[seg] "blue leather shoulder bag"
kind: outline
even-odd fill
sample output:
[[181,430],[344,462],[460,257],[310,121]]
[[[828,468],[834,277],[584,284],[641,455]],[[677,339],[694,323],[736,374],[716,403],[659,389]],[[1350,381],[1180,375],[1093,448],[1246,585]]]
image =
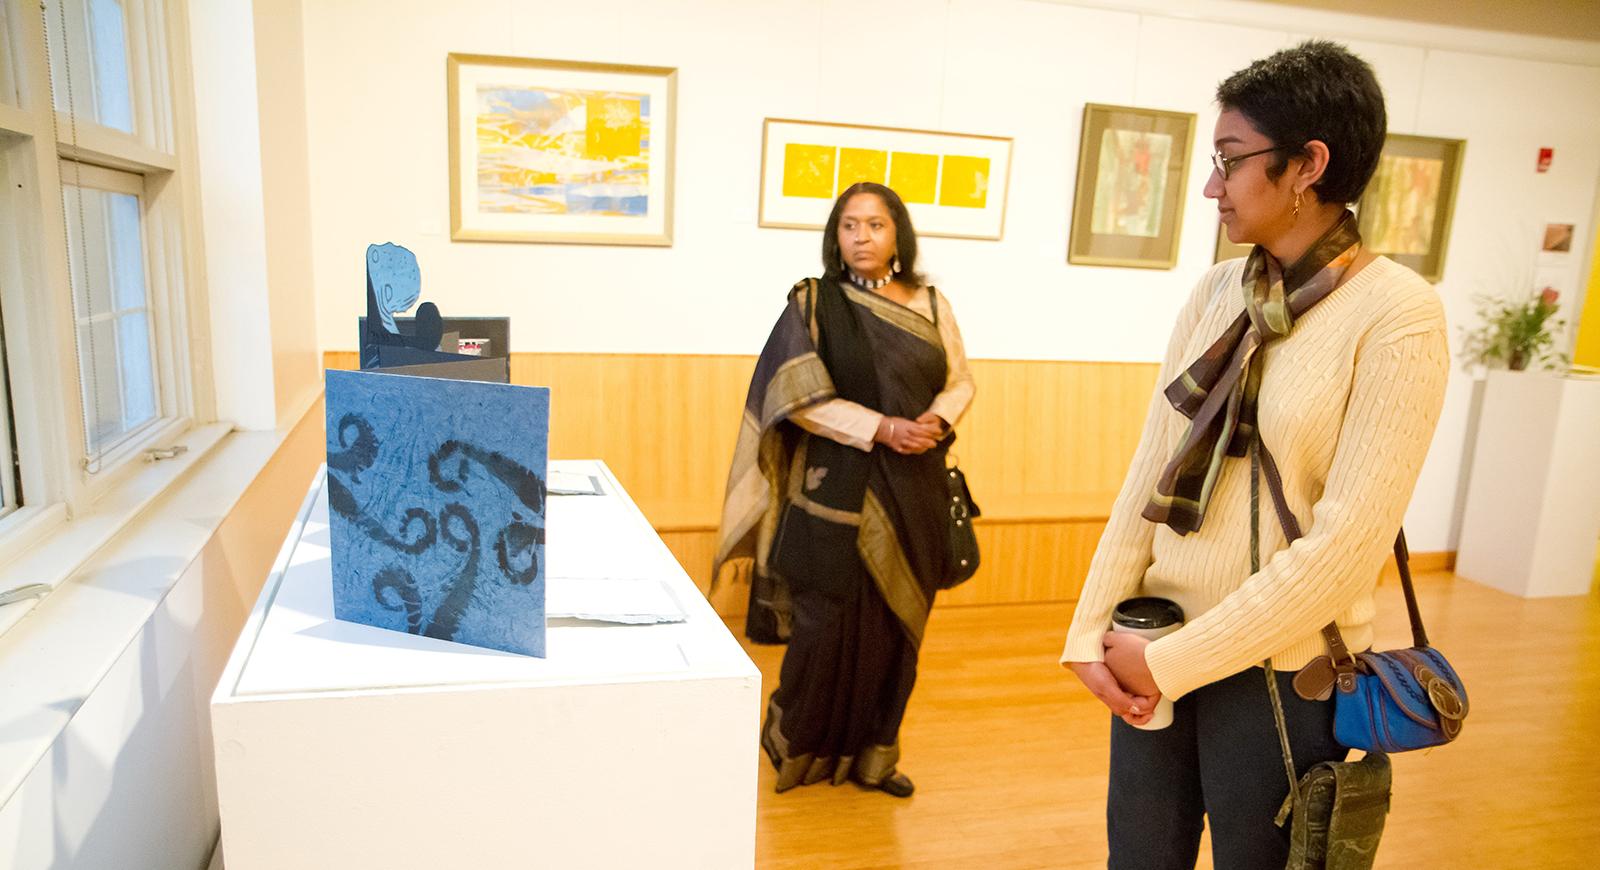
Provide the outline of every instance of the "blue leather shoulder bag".
[[[1341,745],[1370,752],[1392,753],[1432,747],[1450,742],[1460,734],[1469,706],[1465,685],[1443,654],[1429,643],[1415,595],[1403,529],[1395,540],[1394,552],[1409,616],[1413,642],[1412,648],[1351,654],[1334,621],[1321,630],[1330,652],[1306,665],[1294,678],[1296,693],[1307,700],[1326,699],[1335,693],[1334,737]],[[1270,453],[1259,439],[1257,454],[1288,542],[1300,538],[1301,530],[1284,497],[1280,475]]]

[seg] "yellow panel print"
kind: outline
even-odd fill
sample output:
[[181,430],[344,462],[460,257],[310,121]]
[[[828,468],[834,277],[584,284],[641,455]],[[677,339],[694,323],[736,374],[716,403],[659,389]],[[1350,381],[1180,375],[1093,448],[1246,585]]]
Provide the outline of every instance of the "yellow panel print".
[[953,155],[944,157],[944,162],[939,202],[941,206],[980,208],[985,208],[989,184],[990,160],[986,158]]
[[638,96],[590,95],[585,98],[586,125],[585,156],[594,159],[608,160],[640,155],[643,130],[641,119],[641,102]]
[[862,181],[882,184],[886,182],[888,155],[885,151],[851,148],[841,148],[840,163],[836,195],[841,193],[851,185]]
[[833,189],[834,173],[837,150],[834,146],[827,146],[790,143],[785,145],[783,192],[784,196],[830,199],[834,196]]
[[889,185],[905,202],[931,204],[935,202],[939,159],[937,155],[902,152],[894,152],[891,160]]

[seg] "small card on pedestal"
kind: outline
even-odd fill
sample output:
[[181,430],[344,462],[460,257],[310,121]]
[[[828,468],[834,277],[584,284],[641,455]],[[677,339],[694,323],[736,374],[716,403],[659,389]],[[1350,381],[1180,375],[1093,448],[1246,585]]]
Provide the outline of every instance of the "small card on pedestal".
[[544,657],[546,624],[544,557],[549,388],[406,376],[367,371],[327,371],[326,408],[330,534],[335,614],[338,619],[460,643]]

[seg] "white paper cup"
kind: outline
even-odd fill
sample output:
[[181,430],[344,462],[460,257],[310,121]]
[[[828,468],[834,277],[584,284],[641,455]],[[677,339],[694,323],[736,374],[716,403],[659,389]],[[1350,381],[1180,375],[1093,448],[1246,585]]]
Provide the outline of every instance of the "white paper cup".
[[[1170,600],[1153,597],[1139,597],[1124,601],[1117,605],[1113,613],[1111,630],[1130,633],[1153,640],[1175,631],[1183,625],[1183,615],[1180,607]],[[1163,696],[1158,701],[1150,719],[1146,724],[1133,726],[1145,730],[1159,730],[1167,727],[1173,722],[1173,702]]]

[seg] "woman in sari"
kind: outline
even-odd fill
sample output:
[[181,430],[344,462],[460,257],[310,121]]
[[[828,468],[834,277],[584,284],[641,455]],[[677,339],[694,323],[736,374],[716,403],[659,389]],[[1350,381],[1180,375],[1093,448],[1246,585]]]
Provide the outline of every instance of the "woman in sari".
[[762,729],[761,743],[778,772],[776,791],[827,780],[837,785],[849,780],[904,798],[913,792],[911,780],[898,770],[898,733],[916,675],[918,651],[935,592],[954,572],[949,562],[944,468],[953,430],[975,390],[950,305],[916,272],[917,242],[906,207],[891,188],[864,182],[847,189],[835,203],[822,238],[823,277],[797,283],[756,364],[730,474],[713,577],[730,563],[751,582],[746,632],[753,641],[789,644]]

